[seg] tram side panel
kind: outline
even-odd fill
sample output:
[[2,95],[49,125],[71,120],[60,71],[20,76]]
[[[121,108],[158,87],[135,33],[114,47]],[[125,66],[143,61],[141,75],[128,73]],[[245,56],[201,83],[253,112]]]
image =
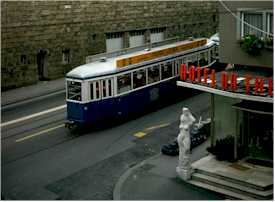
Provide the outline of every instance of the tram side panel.
[[67,119],[70,121],[77,122],[75,123],[80,123],[80,124],[85,122],[84,115],[84,109],[83,104],[74,102],[71,102],[67,101]]
[[118,117],[122,118],[126,118],[132,116],[134,116],[143,112],[149,104],[150,103],[149,96],[149,89],[148,87],[126,94],[128,95],[120,96],[117,100],[117,111]]

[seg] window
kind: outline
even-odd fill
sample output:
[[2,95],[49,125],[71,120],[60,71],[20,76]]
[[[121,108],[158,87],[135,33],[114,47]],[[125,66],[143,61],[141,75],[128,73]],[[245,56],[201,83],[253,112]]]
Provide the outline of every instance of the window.
[[137,88],[141,87],[145,85],[146,85],[146,73],[145,69],[141,69],[143,70],[138,70],[133,73],[133,87],[134,89]]
[[113,80],[109,79],[107,83],[108,86],[109,96],[113,96],[113,92],[112,88],[113,84],[112,86],[113,81],[112,83]]
[[216,60],[219,56],[219,46],[215,46],[214,48],[215,56]]
[[267,13],[267,32],[273,34],[273,13]]
[[213,22],[216,22],[216,15],[212,15],[212,18]]
[[173,61],[174,65],[174,68],[175,76],[178,76],[179,74],[179,65],[177,60],[175,60]]
[[91,83],[90,86],[90,90],[91,100],[96,100],[101,99],[100,83],[100,81],[95,81]]
[[190,55],[192,56],[188,56],[187,59],[187,64],[188,68],[193,65],[193,66],[197,67],[195,66],[198,66],[198,60],[197,55]]
[[67,81],[67,98],[71,100],[81,101],[81,83],[79,82],[71,81]]
[[127,73],[129,74],[125,74],[117,77],[117,93],[120,94],[124,92],[126,92],[130,90],[131,90],[131,73]]
[[111,97],[113,94],[112,87],[112,83],[113,85],[112,79],[105,79],[107,80],[93,81],[90,85],[90,95],[91,100],[97,100],[103,98]]
[[94,90],[93,83],[91,83],[90,86],[90,99],[93,100],[94,98]]
[[[263,15],[260,13],[244,13],[244,21],[262,30],[263,30]],[[258,35],[256,36],[261,36],[262,34],[262,32],[260,32],[244,24],[244,29],[243,27],[244,31],[243,30],[244,34],[244,35],[251,34],[253,34],[251,33]]]
[[165,28],[153,28],[155,29],[151,29],[150,38],[150,42],[152,43],[159,42],[164,40],[164,36]]
[[178,61],[179,65],[184,64],[186,59],[187,58],[182,58],[178,59]]
[[200,52],[199,59],[199,65],[202,67],[208,65],[208,51],[206,51],[201,53]]
[[259,29],[264,31],[265,32],[272,33],[273,31],[273,13],[268,11],[243,11],[241,12],[241,16],[242,22],[240,23],[241,29],[241,37],[243,37],[248,34],[254,34],[259,37],[262,37],[266,35],[262,32],[251,27],[244,23],[245,22],[249,24],[258,28]]
[[143,45],[145,42],[145,34],[144,36],[145,31],[141,30],[137,31],[132,31],[130,32],[129,43],[129,47],[134,47]]
[[160,72],[159,65],[154,65],[153,67],[149,67],[148,70],[148,84],[154,83],[155,82],[160,81]]
[[92,36],[92,40],[95,41],[96,39],[96,34],[93,34]]
[[166,79],[170,77],[172,77],[172,62],[168,62],[164,64],[161,64],[161,71],[162,79]]
[[21,55],[20,60],[21,64],[27,64],[27,56],[25,55]]
[[210,51],[210,63],[214,61],[216,59],[214,57],[216,56],[214,55],[215,53],[213,48],[211,48]]
[[123,47],[123,33],[119,32],[115,33],[107,33],[106,36],[106,52],[110,52],[122,49]]
[[113,93],[112,88],[112,80],[110,79],[105,79],[107,80],[103,80],[101,81],[102,87],[102,98],[104,98],[112,96],[112,91]]
[[65,64],[69,64],[70,62],[70,49],[66,49],[62,51],[62,63]]

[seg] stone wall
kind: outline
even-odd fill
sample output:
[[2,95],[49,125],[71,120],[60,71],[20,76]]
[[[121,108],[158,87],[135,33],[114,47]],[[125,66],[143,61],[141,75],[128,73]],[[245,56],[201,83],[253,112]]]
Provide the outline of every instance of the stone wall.
[[[1,1],[1,56],[2,90],[5,90],[31,84],[38,82],[38,64],[40,60],[37,55],[40,50],[44,52],[43,60],[46,78],[53,79],[64,76],[66,72],[79,65],[85,63],[85,57],[89,55],[105,52],[106,48],[106,33],[123,32],[125,37],[129,36],[129,31],[138,30],[146,30],[146,35],[150,34],[150,29],[155,28],[165,28],[165,38],[169,38],[177,36],[184,38],[191,36],[197,37],[201,36],[208,37],[216,32],[218,25],[217,2],[213,1],[209,2],[189,1],[114,1],[45,1]],[[67,65],[62,60],[62,51],[69,49],[70,61]]]

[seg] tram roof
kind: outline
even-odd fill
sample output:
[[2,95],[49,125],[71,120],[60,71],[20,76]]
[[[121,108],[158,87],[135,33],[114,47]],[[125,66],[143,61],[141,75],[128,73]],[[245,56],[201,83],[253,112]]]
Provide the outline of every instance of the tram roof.
[[[129,65],[122,68],[118,68],[117,65],[117,60],[126,58],[138,55],[140,55],[164,49],[169,48],[175,47],[186,43],[189,40],[185,40],[185,41],[176,42],[166,45],[156,47],[149,50],[143,50],[114,57],[106,58],[106,60],[104,61],[96,61],[86,64],[79,66],[68,72],[66,76],[67,78],[80,79],[82,80],[101,76],[106,76],[132,69],[136,67],[150,63],[153,61],[161,60],[170,58],[174,56],[182,55],[182,51],[181,53],[174,54],[167,56],[157,58],[149,61],[141,62],[137,64]],[[208,39],[207,40],[207,44],[203,47],[212,45],[212,44],[216,43]],[[197,50],[201,49],[201,47],[196,48],[185,51],[184,52],[188,53]]]

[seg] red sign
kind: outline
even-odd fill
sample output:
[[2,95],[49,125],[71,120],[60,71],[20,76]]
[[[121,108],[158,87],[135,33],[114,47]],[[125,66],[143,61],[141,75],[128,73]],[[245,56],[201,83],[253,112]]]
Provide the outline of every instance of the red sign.
[[[213,88],[216,88],[216,73],[214,69],[211,70],[211,84],[208,84],[207,80],[208,78],[208,73],[209,69],[205,68],[202,70],[200,66],[196,68],[193,66],[189,67],[187,73],[187,68],[185,64],[181,64],[180,67],[180,80],[186,81],[187,79],[187,75],[188,73],[189,81],[193,82],[200,84],[209,85]],[[227,90],[230,86],[230,90],[235,91],[238,89],[237,80],[238,76],[236,72],[233,72],[229,73],[225,71],[221,72],[221,89],[223,90]],[[255,80],[254,93],[256,95],[264,95],[264,83],[266,79],[267,79],[267,88],[268,96],[272,97],[273,95],[273,78],[263,78],[265,77],[256,76]],[[251,75],[247,74],[246,76],[245,74],[245,90],[246,94],[250,94],[250,88],[252,79]],[[204,79],[202,84],[201,80],[202,72],[203,70],[203,75]],[[197,79],[194,78],[197,77]]]

